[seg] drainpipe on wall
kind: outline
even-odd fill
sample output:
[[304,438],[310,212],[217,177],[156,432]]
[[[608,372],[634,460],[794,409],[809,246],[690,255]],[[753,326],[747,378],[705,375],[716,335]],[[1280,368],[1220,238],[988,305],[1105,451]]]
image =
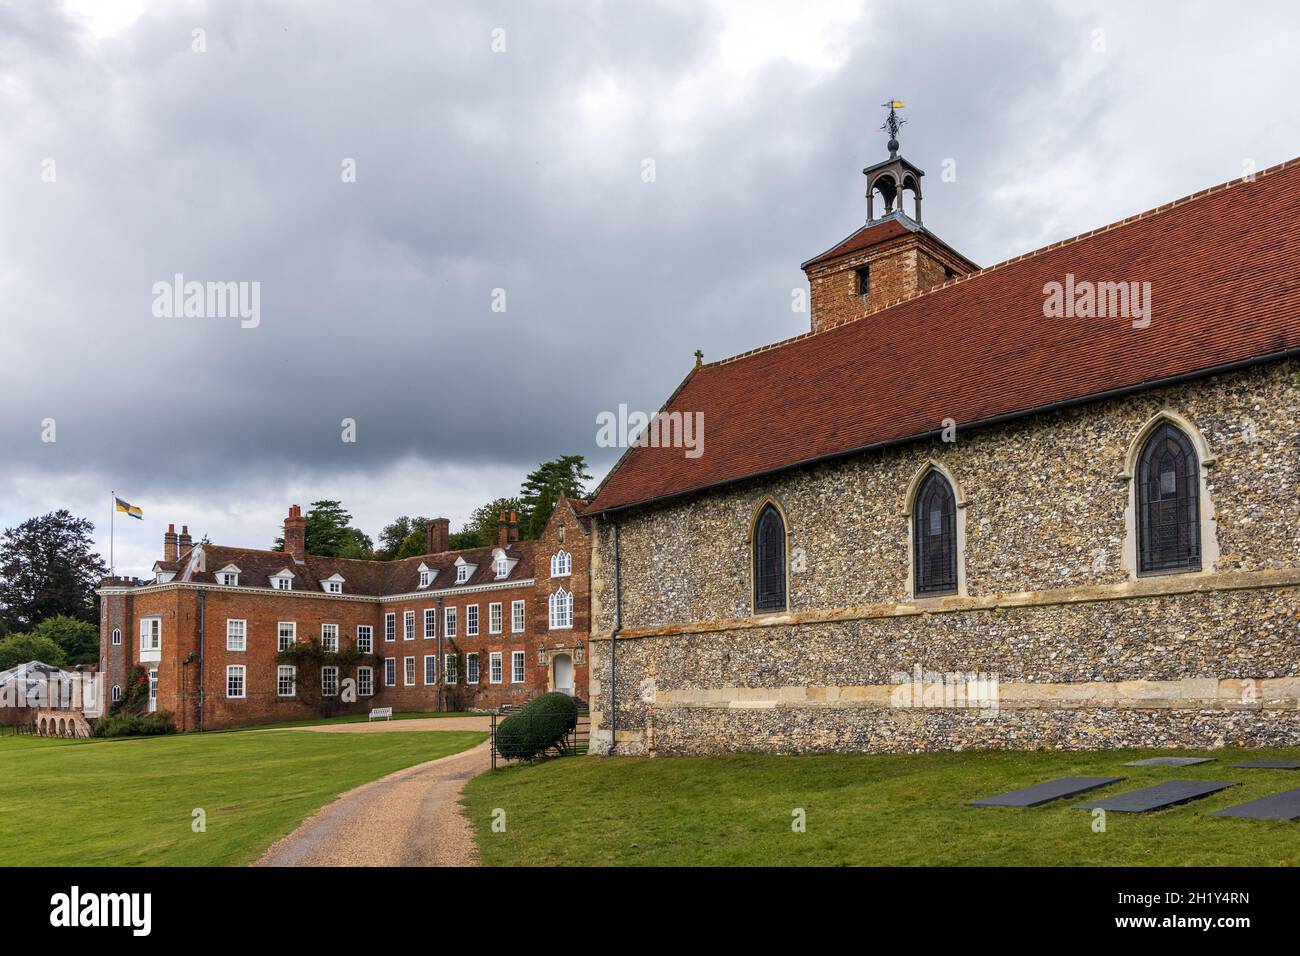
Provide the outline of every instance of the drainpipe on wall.
[[197,629],[198,639],[198,729],[201,733],[205,729],[204,722],[204,709],[205,691],[204,666],[205,603],[206,591],[198,590],[198,625]]
[[622,628],[621,601],[621,567],[620,534],[619,526],[615,523],[614,530],[615,562],[615,624],[610,637],[610,755],[615,754],[616,732],[616,641]]
[[436,602],[435,632],[437,636],[437,650],[438,658],[436,665],[435,673],[441,676],[436,685],[436,705],[438,712],[443,712],[443,693],[446,682],[445,677],[445,656],[443,652],[443,598],[439,596]]

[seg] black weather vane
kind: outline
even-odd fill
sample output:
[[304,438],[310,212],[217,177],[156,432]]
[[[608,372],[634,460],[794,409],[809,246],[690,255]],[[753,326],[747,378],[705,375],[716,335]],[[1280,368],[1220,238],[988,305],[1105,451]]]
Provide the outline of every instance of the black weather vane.
[[890,138],[887,144],[891,158],[896,157],[899,147],[899,143],[897,138],[900,127],[905,124],[907,120],[900,120],[897,115],[896,110],[904,107],[904,103],[900,100],[892,99],[881,105],[890,109],[885,123],[879,129],[889,132]]

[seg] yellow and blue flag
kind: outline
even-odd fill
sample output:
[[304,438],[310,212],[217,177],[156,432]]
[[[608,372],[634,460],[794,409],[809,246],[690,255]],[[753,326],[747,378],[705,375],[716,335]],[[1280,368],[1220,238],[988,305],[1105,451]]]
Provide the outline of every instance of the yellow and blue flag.
[[139,520],[143,520],[143,513],[141,508],[130,504],[119,498],[115,497],[116,510],[127,514]]

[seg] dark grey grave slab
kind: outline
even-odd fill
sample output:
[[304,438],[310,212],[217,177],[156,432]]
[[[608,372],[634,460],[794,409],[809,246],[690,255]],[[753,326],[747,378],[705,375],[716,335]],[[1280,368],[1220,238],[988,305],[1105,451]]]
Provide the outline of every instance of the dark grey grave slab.
[[1255,819],[1294,820],[1300,817],[1300,788],[1296,788],[1240,804],[1218,811],[1214,815]]
[[1169,757],[1153,757],[1126,763],[1124,766],[1158,766],[1179,767],[1190,766],[1212,761],[1216,758],[1200,757]]
[[1300,760],[1268,759],[1262,759],[1233,765],[1234,768],[1253,769],[1280,769],[1289,770],[1300,769]]
[[1083,805],[1077,805],[1075,809],[1100,809],[1119,812],[1146,812],[1180,804],[1203,797],[1235,785],[1233,782],[1192,780],[1169,781]]
[[1017,790],[974,801],[968,806],[977,807],[999,806],[1004,807],[1032,807],[1081,793],[1121,781],[1123,777],[1091,777],[1078,776],[1059,778]]

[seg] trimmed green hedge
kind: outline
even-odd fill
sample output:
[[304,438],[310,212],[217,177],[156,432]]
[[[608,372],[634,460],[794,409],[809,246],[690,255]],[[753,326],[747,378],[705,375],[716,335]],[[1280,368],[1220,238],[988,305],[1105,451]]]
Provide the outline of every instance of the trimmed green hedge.
[[566,736],[577,726],[578,709],[574,700],[567,695],[553,692],[541,695],[531,700],[516,713],[506,718],[497,725],[496,738],[498,752],[506,759],[528,761],[536,758],[552,747],[563,749]]
[[566,733],[576,728],[579,714],[578,706],[572,697],[562,693],[554,692],[548,692],[532,699],[521,709],[526,712],[551,715],[563,720]]
[[124,714],[119,713],[96,721],[93,730],[93,736],[105,738],[161,735],[175,733],[172,715],[167,711],[159,711],[148,715]]

